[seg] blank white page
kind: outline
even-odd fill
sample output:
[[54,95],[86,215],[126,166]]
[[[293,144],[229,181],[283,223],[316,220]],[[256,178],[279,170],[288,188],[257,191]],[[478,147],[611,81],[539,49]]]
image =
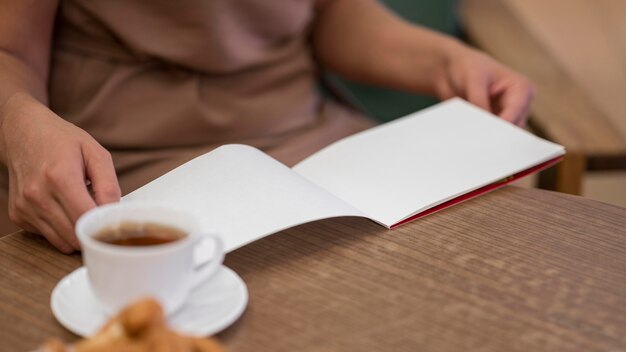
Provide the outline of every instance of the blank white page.
[[364,216],[361,212],[315,185],[279,162],[253,147],[241,145],[226,145],[194,159],[158,178],[124,197],[123,201],[136,200],[145,200],[169,203],[188,210],[197,216],[205,230],[216,230],[222,237],[227,251],[233,250],[272,233],[304,223],[329,217],[344,216]]
[[461,195],[562,155],[565,151],[562,146],[543,140],[460,99],[455,98],[397,120],[343,139],[325,148],[296,165],[293,169],[308,179],[361,210],[370,218],[389,227],[403,219]]

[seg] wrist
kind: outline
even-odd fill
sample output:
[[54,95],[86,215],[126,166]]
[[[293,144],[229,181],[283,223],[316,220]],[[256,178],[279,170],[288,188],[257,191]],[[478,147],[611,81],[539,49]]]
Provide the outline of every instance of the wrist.
[[460,55],[465,48],[465,45],[455,38],[437,34],[439,37],[434,42],[435,44],[429,48],[431,54],[434,59],[427,72],[427,85],[426,92],[427,94],[440,97],[440,89],[441,85],[448,84],[451,67],[454,61]]
[[411,39],[405,42],[405,55],[400,56],[404,62],[402,74],[397,77],[404,81],[403,89],[419,94],[424,94],[434,96],[439,96],[439,86],[447,81],[451,65],[457,56],[462,54],[462,52],[466,47],[457,39],[431,30],[419,27],[412,27],[410,32],[404,37]]
[[16,92],[11,94],[3,100],[0,106],[0,162],[6,165],[7,159],[7,140],[9,139],[10,135],[15,133],[19,130],[14,124],[16,119],[23,115],[27,115],[28,107],[40,103],[29,94],[22,92]]

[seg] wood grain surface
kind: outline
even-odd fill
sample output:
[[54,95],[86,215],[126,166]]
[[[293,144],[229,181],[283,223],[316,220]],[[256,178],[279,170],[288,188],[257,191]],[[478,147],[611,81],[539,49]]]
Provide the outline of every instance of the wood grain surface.
[[[218,336],[231,351],[626,351],[626,209],[572,196],[544,191],[508,187],[390,231],[364,219],[342,218],[311,223],[287,230],[251,244],[227,255],[226,264],[242,276],[249,288],[250,302],[242,318]],[[19,233],[0,239],[0,351],[29,351],[51,335],[70,341],[77,339],[55,322],[49,307],[50,293],[57,281],[80,265],[80,257],[61,255],[40,238]]]

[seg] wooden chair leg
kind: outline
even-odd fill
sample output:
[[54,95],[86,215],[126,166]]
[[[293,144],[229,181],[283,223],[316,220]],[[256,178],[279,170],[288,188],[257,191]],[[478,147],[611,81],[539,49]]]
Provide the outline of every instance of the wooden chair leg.
[[569,153],[564,157],[563,161],[556,166],[544,172],[540,173],[538,183],[539,188],[577,195],[582,195],[582,181],[584,173],[586,169],[586,158],[583,154]]

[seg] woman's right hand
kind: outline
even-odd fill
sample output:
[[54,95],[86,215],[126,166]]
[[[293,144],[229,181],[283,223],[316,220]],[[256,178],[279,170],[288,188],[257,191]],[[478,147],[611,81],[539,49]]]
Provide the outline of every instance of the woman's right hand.
[[[56,248],[65,253],[70,253],[80,248],[74,232],[74,225],[79,216],[97,205],[119,201],[121,194],[110,153],[86,132],[61,118],[29,95],[19,94],[6,101],[0,112],[0,160],[7,165],[9,173],[9,218],[25,230],[44,235]],[[90,181],[94,197],[92,198],[87,186]]]

